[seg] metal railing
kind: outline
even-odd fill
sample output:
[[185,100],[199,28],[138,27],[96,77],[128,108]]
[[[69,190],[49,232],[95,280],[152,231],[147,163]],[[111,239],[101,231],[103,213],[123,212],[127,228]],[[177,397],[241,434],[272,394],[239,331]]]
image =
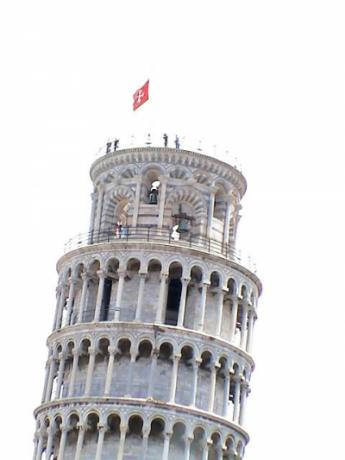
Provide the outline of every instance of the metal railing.
[[124,226],[116,231],[94,231],[86,233],[81,233],[70,239],[64,246],[64,254],[72,250],[87,246],[105,243],[128,242],[156,242],[181,247],[187,247],[197,249],[211,254],[220,255],[227,259],[234,261],[244,266],[256,274],[256,265],[252,263],[250,257],[245,263],[240,252],[235,249],[230,243],[226,244],[215,239],[193,234],[189,232],[185,234],[180,234],[169,229],[150,226],[144,227],[128,227]]

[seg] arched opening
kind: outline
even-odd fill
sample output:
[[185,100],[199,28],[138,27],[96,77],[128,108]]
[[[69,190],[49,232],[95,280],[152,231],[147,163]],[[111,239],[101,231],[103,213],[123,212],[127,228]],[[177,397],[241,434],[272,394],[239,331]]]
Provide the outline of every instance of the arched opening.
[[90,276],[87,285],[87,292],[85,304],[85,307],[83,311],[82,322],[90,322],[94,320],[96,302],[99,283],[99,277],[97,273],[100,268],[100,263],[98,260],[94,260],[89,267],[88,272]]
[[185,440],[186,428],[184,424],[179,422],[174,425],[173,429],[173,433],[171,437],[169,452],[169,459],[181,459],[185,458]]
[[91,345],[90,339],[84,339],[81,343],[80,348],[80,352],[78,360],[78,366],[75,380],[75,384],[73,394],[75,396],[82,396],[84,392],[85,388],[85,384],[87,375],[87,371],[89,360],[89,348]]
[[142,398],[146,398],[148,393],[149,385],[149,378],[143,380],[143,375],[150,376],[152,349],[153,351],[152,343],[148,340],[142,340],[139,345],[135,365],[133,372],[133,376],[132,381],[131,390],[132,397]]
[[157,400],[168,401],[170,393],[171,379],[171,375],[173,359],[173,348],[171,344],[167,342],[160,345],[159,352],[157,360],[157,364],[154,375],[152,376],[153,380],[153,398]]
[[136,258],[131,258],[127,263],[125,279],[123,294],[121,304],[120,321],[133,321],[135,317],[137,302],[137,295],[139,288],[140,278],[139,274],[140,266],[140,261]]
[[165,424],[162,419],[156,418],[151,423],[151,427],[148,442],[148,453],[147,458],[152,459],[158,459],[162,458],[163,447],[164,443],[164,434]]
[[69,418],[68,423],[69,429],[67,435],[65,449],[64,453],[64,457],[69,458],[74,458],[76,451],[77,444],[79,431],[78,426],[80,420],[78,415],[76,414],[71,414]]
[[213,217],[221,221],[224,221],[226,210],[227,203],[226,201],[227,193],[225,189],[222,185],[218,185],[218,188],[215,195],[214,204],[214,208]]
[[233,460],[235,457],[236,452],[234,447],[235,445],[234,439],[232,437],[228,437],[225,442],[225,446],[226,450],[223,457],[223,460]]
[[124,454],[124,458],[130,458],[137,459],[141,458],[142,448],[142,435],[143,421],[141,417],[137,415],[130,416],[128,423],[128,428],[126,436]]
[[93,374],[91,392],[92,396],[103,396],[104,392],[105,382],[107,371],[109,355],[109,351],[108,350],[110,343],[108,338],[101,338],[98,343],[98,346],[96,350],[95,365]]
[[128,382],[128,368],[130,361],[131,341],[127,338],[123,338],[118,341],[117,348],[117,352],[115,356],[115,361],[114,365],[113,376],[111,386],[111,394],[115,396],[119,396],[121,397],[127,394]]
[[190,454],[191,454],[191,458],[200,459],[202,458],[203,454],[204,451],[207,446],[206,437],[205,431],[200,427],[197,427],[194,431],[193,442],[192,440]]
[[117,281],[118,275],[119,262],[116,258],[112,258],[107,262],[106,276],[104,282],[104,287],[101,308],[100,317],[100,321],[108,321],[114,317],[115,309],[110,305],[115,305],[117,286],[116,279]]
[[181,350],[181,357],[179,361],[178,373],[176,393],[175,399],[177,404],[185,405],[189,405],[193,403],[192,398],[193,397],[194,373],[193,364],[195,363],[194,352],[191,346],[185,345]]
[[201,268],[197,266],[193,266],[190,273],[190,279],[187,290],[186,306],[184,326],[191,329],[196,329],[197,327],[200,316],[201,287],[201,282],[203,278],[203,274]]
[[144,173],[143,177],[142,186],[141,191],[142,189],[142,198],[144,203],[152,205],[157,205],[159,201],[159,196],[160,180],[159,178],[162,173],[159,169],[150,169]]
[[81,458],[96,458],[97,440],[98,434],[98,430],[99,416],[95,413],[90,413],[87,417],[86,424],[86,428],[84,438],[83,446],[81,454]]
[[57,458],[58,454],[61,436],[62,417],[58,416],[54,419],[53,426],[54,429],[53,442],[51,455],[49,460]]
[[193,236],[193,226],[195,218],[194,215],[194,208],[188,203],[182,202],[172,204],[172,216],[173,220],[172,233],[172,238],[175,240],[187,240]]
[[182,286],[181,280],[182,272],[182,267],[180,263],[175,262],[170,265],[169,269],[168,290],[166,308],[165,320],[165,324],[172,325],[177,325],[180,301]]
[[222,452],[222,446],[220,434],[216,432],[211,435],[211,439],[212,443],[209,447],[208,454],[208,459],[211,460],[217,460],[221,458]]
[[118,414],[110,414],[107,419],[107,430],[105,431],[103,448],[103,452],[108,452],[110,457],[116,459],[117,457],[119,445],[120,435],[120,430],[121,420]]
[[74,342],[71,341],[67,344],[65,360],[64,373],[63,377],[61,393],[63,398],[67,397],[69,389],[69,382],[70,382],[73,363],[73,358]]
[[212,358],[212,354],[208,351],[204,351],[201,356],[201,362],[199,367],[198,382],[198,388],[196,402],[196,406],[201,409],[208,411],[208,407],[210,398],[211,382],[211,372]]
[[160,275],[162,267],[160,260],[155,259],[151,259],[149,262],[147,272],[143,297],[141,316],[142,322],[154,322],[156,315],[157,306],[159,301],[160,283]]

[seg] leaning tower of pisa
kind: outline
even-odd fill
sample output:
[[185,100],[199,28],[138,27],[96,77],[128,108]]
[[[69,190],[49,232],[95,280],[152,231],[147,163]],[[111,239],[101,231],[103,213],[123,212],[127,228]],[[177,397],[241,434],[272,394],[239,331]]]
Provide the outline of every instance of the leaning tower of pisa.
[[47,339],[48,355],[42,400],[35,412],[36,424],[33,460],[161,460],[242,460],[249,439],[244,422],[245,410],[254,363],[251,352],[254,324],[257,317],[257,301],[261,291],[261,284],[255,273],[242,263],[236,252],[236,237],[241,199],[246,189],[246,181],[239,171],[228,164],[198,152],[149,146],[112,151],[108,144],[108,152],[92,164],[90,174],[94,188],[89,231],[69,241],[64,254],[58,261],[57,301],[52,332]]

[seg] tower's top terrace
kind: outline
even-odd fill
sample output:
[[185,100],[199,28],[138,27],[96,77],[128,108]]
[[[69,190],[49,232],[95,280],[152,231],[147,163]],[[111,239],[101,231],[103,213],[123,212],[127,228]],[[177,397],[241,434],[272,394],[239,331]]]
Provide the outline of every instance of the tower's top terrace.
[[222,183],[228,191],[238,194],[240,199],[244,194],[247,186],[246,181],[242,173],[235,167],[225,162],[202,153],[188,150],[165,147],[146,146],[129,148],[113,151],[100,157],[92,164],[90,172],[91,178],[95,185],[103,183],[108,183],[116,179],[133,177],[144,172],[141,166],[145,165],[145,171],[147,163],[156,164],[161,173],[169,177],[179,179],[186,179],[191,186],[193,182],[204,185],[217,187],[217,184]]

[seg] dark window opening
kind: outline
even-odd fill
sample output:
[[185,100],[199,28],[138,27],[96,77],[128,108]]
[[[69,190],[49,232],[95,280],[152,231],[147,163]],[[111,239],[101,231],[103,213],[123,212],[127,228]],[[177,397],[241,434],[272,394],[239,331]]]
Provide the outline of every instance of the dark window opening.
[[105,278],[104,285],[103,295],[101,307],[100,321],[106,321],[108,320],[109,310],[110,299],[111,295],[112,283],[112,279],[110,278]]
[[169,284],[166,313],[165,324],[172,325],[177,325],[179,307],[182,287],[182,282],[178,279],[171,279]]

